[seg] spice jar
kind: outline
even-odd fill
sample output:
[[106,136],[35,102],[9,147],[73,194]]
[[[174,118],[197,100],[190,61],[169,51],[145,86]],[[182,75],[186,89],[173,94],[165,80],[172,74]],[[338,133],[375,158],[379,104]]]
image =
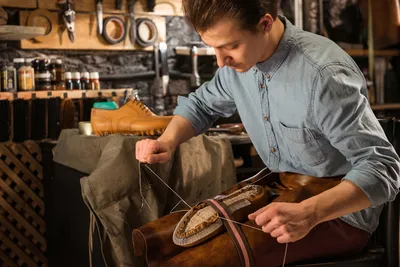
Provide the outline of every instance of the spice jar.
[[18,76],[19,82],[20,88],[19,86],[19,91],[31,91],[35,89],[35,78],[34,69],[33,69],[29,60],[25,61],[25,65],[20,67],[18,71]]
[[23,58],[14,58],[13,61],[14,66],[16,70],[16,74],[17,88],[15,89],[19,90],[20,87],[19,84],[18,70],[23,66],[24,66],[25,62],[25,59]]
[[70,72],[65,72],[64,76],[65,78],[65,86],[66,90],[73,90],[72,75],[72,73]]
[[51,74],[49,68],[49,61],[46,59],[40,59],[38,65],[38,72],[36,76],[36,80],[37,82],[36,86],[36,90],[42,91],[51,90]]
[[100,90],[100,88],[99,73],[97,72],[94,72],[90,73],[90,85],[91,83],[90,89],[95,90]]
[[72,79],[73,89],[76,90],[81,90],[81,77],[80,72],[73,72],[72,75]]
[[81,85],[83,90],[89,90],[91,89],[90,80],[90,76],[89,72],[83,72],[82,75],[81,81]]
[[55,68],[55,78],[56,90],[65,90],[65,80],[64,76],[65,74],[65,70],[63,65],[63,61],[61,59],[57,59],[56,61]]
[[2,91],[5,92],[16,92],[17,89],[16,78],[17,77],[16,70],[11,64],[6,64],[2,72]]

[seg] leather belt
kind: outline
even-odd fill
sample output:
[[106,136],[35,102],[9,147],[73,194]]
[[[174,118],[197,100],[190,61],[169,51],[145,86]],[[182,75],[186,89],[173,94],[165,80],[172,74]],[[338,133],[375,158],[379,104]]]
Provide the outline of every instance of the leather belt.
[[[144,48],[150,46],[154,45],[158,39],[158,32],[156,24],[150,19],[146,18],[138,18],[136,21],[136,32],[137,30],[136,40],[137,44]],[[147,26],[150,30],[151,32],[152,38],[148,39],[141,36],[139,29],[143,24]]]
[[216,199],[209,199],[204,201],[212,207],[218,212],[219,216],[227,220],[222,219],[223,222],[235,246],[239,256],[241,262],[241,266],[246,267],[250,267],[254,266],[254,260],[251,248],[249,244],[247,239],[242,230],[238,225],[233,222],[233,218],[230,216],[229,209],[225,204],[220,201]]
[[[110,16],[105,19],[103,23],[103,36],[108,43],[112,44],[116,44],[120,43],[125,39],[127,31],[126,30],[125,22],[119,17],[115,16]],[[109,36],[107,32],[107,25],[112,22],[113,22],[117,24],[121,31],[121,34],[116,38]]]

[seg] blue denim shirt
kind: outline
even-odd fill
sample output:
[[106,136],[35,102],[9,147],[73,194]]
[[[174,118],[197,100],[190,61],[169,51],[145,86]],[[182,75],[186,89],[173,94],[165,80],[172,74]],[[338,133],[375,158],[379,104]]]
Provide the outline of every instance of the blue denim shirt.
[[245,73],[240,73],[228,67],[218,69],[214,78],[186,97],[179,97],[177,107],[174,113],[188,119],[194,127],[196,134],[204,133],[218,117],[228,117],[238,112],[251,140],[266,166],[276,172],[295,172],[319,177],[334,176],[342,176],[358,185],[370,199],[372,206],[365,210],[341,217],[347,223],[371,233],[376,229],[382,206],[385,202],[393,200],[398,192],[400,167],[399,158],[371,109],[367,96],[366,82],[362,73],[351,57],[332,41],[324,37],[304,31],[294,26],[284,17],[279,17],[285,23],[285,31],[276,51],[269,59],[256,65]]

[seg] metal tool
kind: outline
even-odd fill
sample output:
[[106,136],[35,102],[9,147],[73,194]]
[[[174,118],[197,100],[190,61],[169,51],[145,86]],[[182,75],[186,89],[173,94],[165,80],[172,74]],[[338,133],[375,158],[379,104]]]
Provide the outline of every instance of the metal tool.
[[161,85],[160,82],[160,73],[159,56],[159,44],[157,41],[154,45],[154,55],[155,65],[156,83],[156,87],[155,85],[156,91],[156,95],[159,95],[158,91]]
[[62,18],[65,26],[68,32],[68,36],[71,42],[73,43],[75,39],[75,12],[72,8],[72,1],[68,0],[60,0],[62,1],[58,1],[57,4],[62,5],[64,10],[62,14]]
[[191,87],[194,88],[198,88],[201,84],[200,76],[198,70],[198,50],[197,46],[193,46],[191,51],[192,61],[192,68],[191,83]]
[[167,45],[165,42],[161,42],[159,45],[159,49],[161,58],[161,66],[162,80],[161,78],[162,85],[161,85],[164,98],[167,95],[169,82],[169,73],[168,69],[167,52]]
[[154,12],[154,9],[156,4],[156,0],[147,0],[147,8],[149,12]]
[[96,13],[97,17],[98,33],[101,35],[103,32],[103,0],[97,0],[96,3]]
[[115,0],[115,6],[116,10],[121,10],[122,8],[122,0]]
[[137,35],[136,20],[134,14],[134,7],[136,0],[129,0],[128,5],[128,9],[130,20],[130,22],[129,37],[132,44],[133,45],[135,45],[137,39]]

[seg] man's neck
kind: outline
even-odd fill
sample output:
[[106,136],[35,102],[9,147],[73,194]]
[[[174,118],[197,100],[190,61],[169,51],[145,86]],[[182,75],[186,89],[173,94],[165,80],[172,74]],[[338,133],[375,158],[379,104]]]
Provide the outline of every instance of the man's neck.
[[265,41],[267,44],[267,49],[265,53],[261,58],[262,59],[258,62],[263,62],[270,58],[276,50],[281,40],[285,30],[285,27],[279,17],[274,21],[271,31],[268,37],[267,36]]

